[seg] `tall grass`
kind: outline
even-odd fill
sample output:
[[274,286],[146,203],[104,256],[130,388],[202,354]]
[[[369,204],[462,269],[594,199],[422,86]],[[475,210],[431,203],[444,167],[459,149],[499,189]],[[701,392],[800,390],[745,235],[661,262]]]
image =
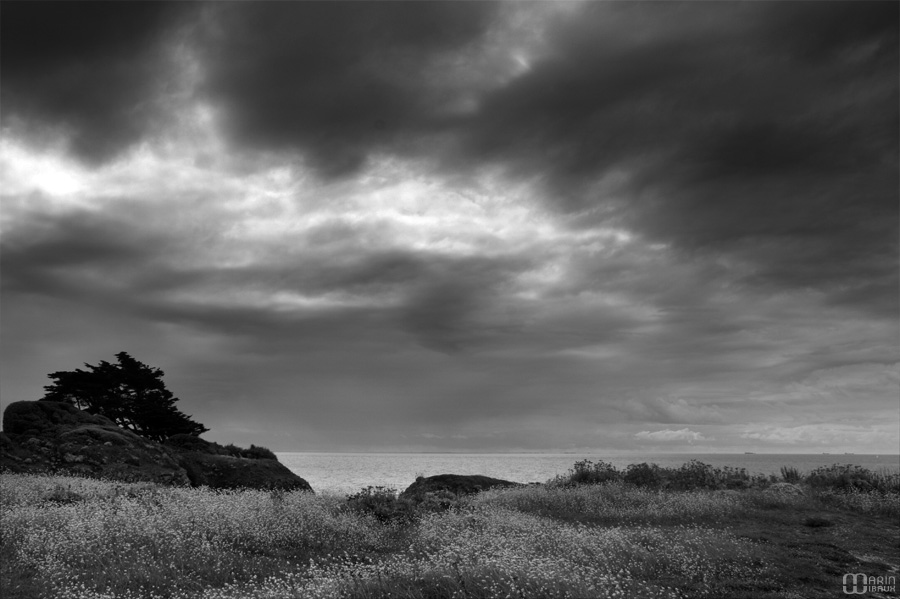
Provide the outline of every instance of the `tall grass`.
[[803,477],[797,468],[792,466],[783,466],[780,468],[782,481],[794,484],[801,482]]
[[271,575],[303,571],[310,559],[326,559],[333,554],[367,554],[384,549],[390,540],[384,528],[370,517],[346,510],[339,498],[316,496],[305,492],[273,493],[252,490],[223,492],[200,489],[125,486],[69,477],[38,477],[3,475],[0,528],[4,547],[22,568],[37,571],[54,597],[86,597],[96,593],[125,597],[168,596],[177,591],[194,593],[204,588],[257,580]]
[[830,466],[817,468],[802,478],[805,483],[816,489],[827,489],[841,491],[855,490],[864,492],[869,491],[878,491],[892,493],[900,493],[900,472],[883,468],[877,471],[872,471],[856,465],[844,465],[834,464]]
[[602,461],[582,460],[574,464],[567,474],[556,477],[547,483],[556,486],[567,486],[620,481],[643,487],[679,490],[707,489],[711,490],[740,489],[755,487],[762,487],[777,480],[774,476],[752,475],[743,468],[724,467],[718,468],[693,459],[677,468],[667,468],[645,463],[630,465],[622,472],[610,464]]
[[840,491],[855,490],[863,492],[874,491],[889,493],[900,493],[900,470],[884,468],[875,471],[856,465],[843,465],[837,464],[817,468],[805,474],[791,466],[780,467],[781,476],[772,475],[750,474],[744,468],[726,467],[716,467],[696,460],[692,460],[678,467],[662,467],[655,464],[642,463],[629,465],[625,470],[619,470],[607,462],[583,460],[576,463],[566,474],[558,476],[547,482],[549,486],[566,487],[614,482],[624,482],[635,486],[654,489],[687,490],[705,489],[710,490],[743,489],[753,488],[764,489],[776,482],[785,482],[805,485],[815,490],[825,490]]
[[[771,578],[773,564],[765,560],[765,547],[727,532],[728,524],[750,513],[785,508],[816,512],[826,505],[870,514],[900,515],[898,473],[839,467],[820,469],[804,474],[784,468],[781,477],[752,477],[737,469],[716,469],[695,461],[673,470],[644,463],[620,472],[607,464],[577,463],[570,478],[560,477],[546,485],[491,490],[467,498],[438,493],[419,504],[401,500],[392,489],[368,488],[348,497],[297,492],[220,491],[128,484],[61,476],[0,474],[0,579],[5,599],[21,597],[97,598],[237,599],[405,597],[409,598],[578,597],[690,598],[728,596],[727,588],[743,588]],[[800,487],[770,484],[791,479]]]
[[656,524],[686,524],[712,521],[740,510],[744,503],[736,495],[695,491],[679,493],[638,487],[620,482],[610,482],[597,485],[582,485],[574,487],[546,486],[531,486],[522,488],[489,490],[480,494],[474,501],[478,505],[492,505],[559,519],[602,524],[631,523]]
[[[670,586],[674,580],[698,596],[715,595],[717,576],[751,576],[765,565],[753,546],[724,532],[689,526],[656,529],[644,526],[602,528],[552,519],[521,509],[520,494],[489,493],[457,509],[422,513],[414,520],[383,521],[335,496],[317,496],[302,492],[216,491],[121,484],[68,477],[4,475],[0,489],[2,552],[7,566],[3,589],[12,597],[33,594],[71,599],[110,597],[130,598],[361,597],[617,597],[676,598],[682,595]],[[566,492],[587,508],[587,488],[549,490],[562,502]],[[40,590],[22,591],[22,581],[32,576]],[[633,511],[658,509],[647,500]]]

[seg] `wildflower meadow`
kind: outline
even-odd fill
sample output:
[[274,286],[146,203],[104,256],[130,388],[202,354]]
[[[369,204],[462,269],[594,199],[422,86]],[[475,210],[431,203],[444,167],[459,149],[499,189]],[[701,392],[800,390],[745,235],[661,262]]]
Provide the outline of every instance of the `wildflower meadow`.
[[[896,475],[826,470],[805,475],[789,472],[796,484],[787,485],[782,478],[738,484],[739,475],[729,471],[717,484],[715,472],[692,471],[705,484],[689,489],[684,475],[656,471],[645,485],[627,482],[627,474],[599,466],[603,481],[578,481],[597,465],[581,463],[569,474],[546,484],[500,489],[406,506],[391,488],[345,497],[333,494],[166,487],[59,476],[3,474],[0,487],[1,583],[4,597],[51,597],[63,599],[140,598],[271,599],[294,598],[639,598],[800,597],[837,596],[841,568],[890,572],[897,539],[898,492]],[[841,542],[837,557],[814,572],[807,564],[823,562],[816,548]],[[828,478],[852,482],[829,486]],[[678,486],[663,484],[671,474]],[[806,566],[803,580],[794,572]]]

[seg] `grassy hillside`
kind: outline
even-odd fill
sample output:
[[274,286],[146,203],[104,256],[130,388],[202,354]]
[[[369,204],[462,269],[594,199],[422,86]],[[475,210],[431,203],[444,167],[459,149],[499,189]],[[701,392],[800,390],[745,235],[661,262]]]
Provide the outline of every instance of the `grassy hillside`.
[[796,598],[841,596],[842,574],[852,572],[896,577],[900,560],[898,474],[836,468],[802,474],[785,468],[780,479],[755,479],[695,464],[693,474],[660,469],[651,480],[630,480],[602,464],[578,463],[569,474],[545,485],[492,490],[468,497],[437,493],[416,505],[402,501],[392,490],[367,489],[351,497],[294,492],[228,491],[136,485],[67,477],[4,474],[0,480],[1,586],[6,598],[43,597],[278,598],[457,597],[461,598],[602,597],[616,598],[767,597]]

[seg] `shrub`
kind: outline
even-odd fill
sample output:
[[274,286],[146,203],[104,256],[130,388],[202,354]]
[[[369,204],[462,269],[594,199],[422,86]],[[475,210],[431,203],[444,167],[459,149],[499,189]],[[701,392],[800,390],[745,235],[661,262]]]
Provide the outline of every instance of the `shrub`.
[[173,447],[185,451],[209,452],[216,444],[205,440],[196,435],[180,433],[171,436],[165,441],[165,445]]
[[687,490],[708,489],[712,490],[731,489],[747,489],[753,487],[765,487],[769,481],[764,475],[749,475],[745,468],[737,468],[726,466],[722,468],[717,468],[696,460],[692,460],[677,469],[664,471],[671,481],[672,488],[680,490]]
[[781,477],[784,482],[795,484],[801,482],[802,476],[798,470],[794,467],[788,466],[781,466]]
[[695,460],[692,460],[674,471],[672,477],[672,486],[676,489],[682,490],[705,489],[715,489],[720,488],[718,477],[715,470],[711,465]]
[[894,469],[893,470],[886,467],[882,467],[876,471],[871,473],[871,478],[873,485],[877,490],[890,493],[900,493],[900,470]]
[[744,489],[754,487],[765,487],[773,480],[778,480],[774,477],[768,478],[763,475],[752,475],[748,474],[745,468],[734,468],[726,466],[722,469],[716,471],[721,473],[719,476],[727,489]]
[[251,444],[249,449],[239,447],[233,444],[222,445],[202,439],[194,435],[178,434],[168,438],[165,443],[182,451],[193,451],[208,454],[253,459],[270,459],[277,460],[277,456],[269,449]]
[[665,471],[655,464],[639,463],[641,464],[632,464],[627,467],[623,477],[624,482],[638,486],[655,488],[661,486],[665,480]]
[[724,467],[717,468],[694,459],[678,468],[666,468],[653,464],[643,463],[629,465],[624,472],[619,471],[612,465],[602,461],[594,463],[589,460],[582,460],[574,464],[567,474],[558,476],[547,482],[552,486],[572,486],[582,484],[593,484],[620,481],[641,487],[658,488],[670,488],[674,490],[698,490],[745,489],[753,487],[766,487],[770,482],[777,481],[777,477],[767,477],[763,475],[749,475],[745,468]]
[[347,497],[347,505],[353,511],[371,514],[380,521],[385,522],[393,520],[410,519],[414,514],[415,506],[413,502],[399,498],[395,489],[381,486],[369,486],[356,493]]
[[615,467],[608,463],[603,461],[593,462],[587,459],[576,462],[566,475],[557,476],[548,483],[558,486],[570,486],[584,484],[596,484],[613,481],[617,481],[621,478],[621,474]]
[[421,513],[445,511],[451,509],[458,509],[463,508],[469,505],[471,496],[467,494],[459,494],[446,490],[438,490],[440,491],[426,492],[420,501],[416,505],[416,512]]
[[231,456],[252,459],[270,459],[277,460],[277,456],[270,450],[264,447],[258,446],[251,444],[249,449],[241,448],[232,444],[224,446],[226,454]]
[[853,489],[864,491],[878,490],[886,481],[867,469],[856,465],[842,465],[834,464],[830,466],[817,468],[809,473],[805,478],[805,482],[815,489],[832,489],[845,491]]

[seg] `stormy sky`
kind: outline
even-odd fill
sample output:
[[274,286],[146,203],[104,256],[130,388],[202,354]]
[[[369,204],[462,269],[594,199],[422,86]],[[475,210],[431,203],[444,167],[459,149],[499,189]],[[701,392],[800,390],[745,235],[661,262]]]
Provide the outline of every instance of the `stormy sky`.
[[898,93],[900,3],[892,2],[170,2],[4,2],[0,7],[0,184],[2,403],[41,398],[50,372],[111,360],[120,350],[163,371],[181,409],[210,428],[207,439],[288,451],[896,452],[900,441],[900,359]]

